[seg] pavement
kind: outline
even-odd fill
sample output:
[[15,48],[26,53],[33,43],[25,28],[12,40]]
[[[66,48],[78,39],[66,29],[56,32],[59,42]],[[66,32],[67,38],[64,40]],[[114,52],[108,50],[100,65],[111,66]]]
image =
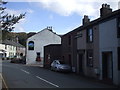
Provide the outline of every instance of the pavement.
[[0,75],[0,89],[2,89],[2,81],[1,72]]
[[4,87],[4,90],[7,90],[7,86],[4,79],[2,75],[2,59],[0,57],[0,90],[2,90]]
[[0,89],[2,89],[2,73],[1,75],[2,71],[2,60],[0,58]]
[[1,72],[0,75],[0,90],[8,90],[8,88],[4,79],[2,76]]

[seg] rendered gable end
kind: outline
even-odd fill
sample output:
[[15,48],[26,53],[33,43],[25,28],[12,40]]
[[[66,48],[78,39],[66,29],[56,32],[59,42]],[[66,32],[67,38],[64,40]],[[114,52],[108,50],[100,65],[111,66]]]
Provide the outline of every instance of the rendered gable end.
[[[29,38],[28,37],[27,44],[27,52],[26,61],[27,63],[25,64],[30,64],[41,65],[42,66],[43,65],[44,51],[44,46],[51,44],[61,44],[61,37],[56,34],[53,32],[47,29],[45,29],[41,31]],[[31,41],[35,42],[34,43],[34,50],[28,50],[28,43]],[[41,53],[40,54],[41,61],[40,62],[36,61],[37,53]]]

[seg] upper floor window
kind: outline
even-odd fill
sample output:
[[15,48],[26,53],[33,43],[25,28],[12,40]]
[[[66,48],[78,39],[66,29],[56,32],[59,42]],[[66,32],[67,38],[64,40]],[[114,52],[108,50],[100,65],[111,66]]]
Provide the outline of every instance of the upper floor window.
[[28,46],[28,50],[34,50],[34,42],[33,41],[29,41]]
[[118,28],[117,33],[117,37],[120,38],[120,17],[118,17],[117,21],[118,25],[117,26]]
[[87,42],[89,43],[93,42],[93,29],[91,28],[89,29],[87,29]]

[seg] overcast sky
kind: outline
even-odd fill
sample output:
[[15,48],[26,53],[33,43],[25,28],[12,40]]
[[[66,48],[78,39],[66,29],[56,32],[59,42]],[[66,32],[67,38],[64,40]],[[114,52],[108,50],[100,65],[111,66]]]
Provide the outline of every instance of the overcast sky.
[[20,23],[16,24],[15,27],[16,27],[14,31],[17,32],[38,32],[47,27],[48,26],[52,26],[54,31],[59,34],[64,34],[82,25],[82,19],[84,15],[88,15],[91,21],[99,17],[100,16],[100,12],[99,9],[100,9],[102,4],[105,3],[109,4],[113,11],[118,9],[118,1],[120,1],[120,0],[84,0],[5,0],[3,1],[8,1],[7,5],[4,5],[7,7],[6,12],[9,12],[7,13],[18,15],[18,14],[26,12],[27,13],[25,18],[20,21]]

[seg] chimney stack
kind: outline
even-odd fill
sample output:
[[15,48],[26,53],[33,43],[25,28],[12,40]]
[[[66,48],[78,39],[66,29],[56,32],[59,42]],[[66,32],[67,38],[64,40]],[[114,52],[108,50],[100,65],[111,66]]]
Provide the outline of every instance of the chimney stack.
[[84,15],[83,21],[83,25],[88,24],[90,21],[89,17],[86,15]]
[[52,26],[48,26],[47,29],[51,31],[52,31]]
[[110,5],[104,4],[102,4],[102,8],[100,10],[100,15],[101,17],[106,15],[112,13],[112,8],[111,10]]

